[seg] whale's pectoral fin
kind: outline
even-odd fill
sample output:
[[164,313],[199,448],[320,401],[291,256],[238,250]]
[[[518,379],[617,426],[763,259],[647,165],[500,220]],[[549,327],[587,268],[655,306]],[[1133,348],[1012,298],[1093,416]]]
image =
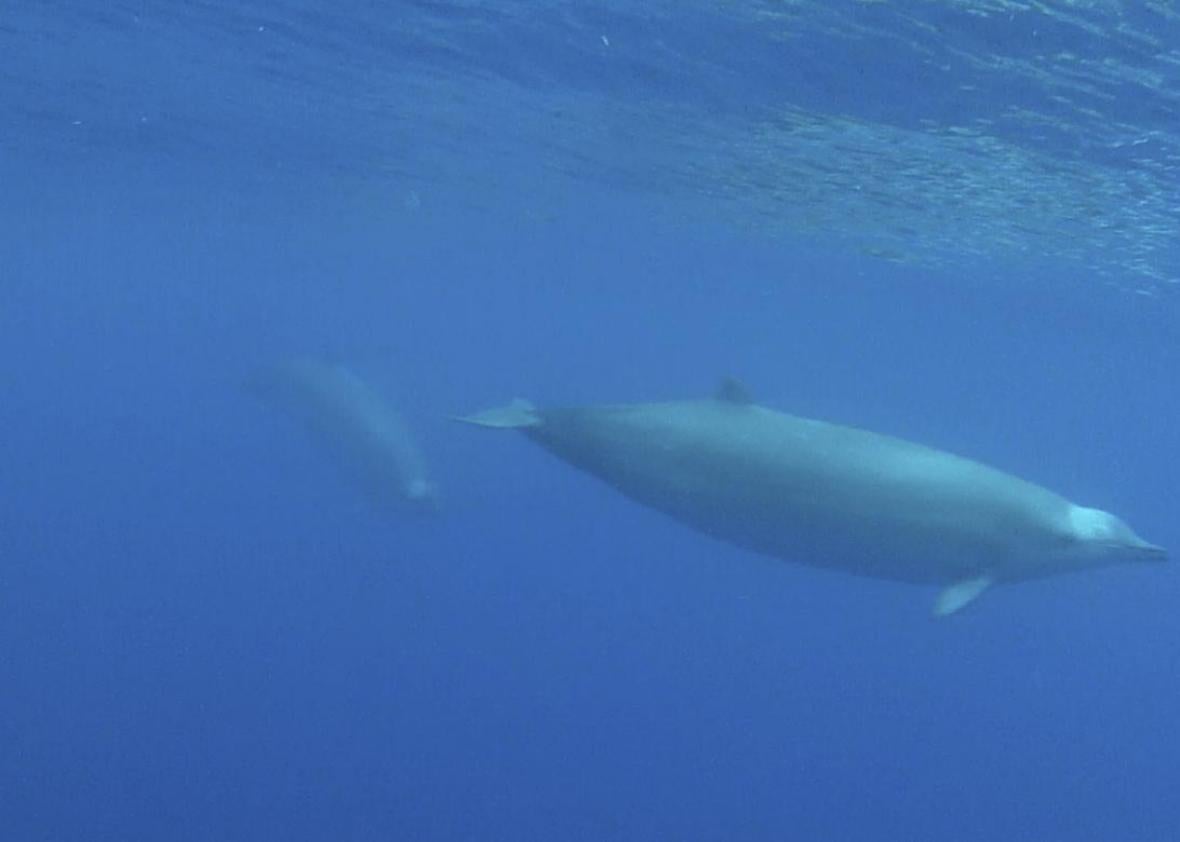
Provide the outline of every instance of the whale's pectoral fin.
[[468,416],[454,418],[458,421],[484,427],[504,429],[513,429],[537,426],[542,422],[535,408],[528,400],[516,399],[507,406],[490,409]]
[[956,613],[974,601],[994,583],[994,579],[986,574],[970,579],[961,581],[951,585],[942,590],[936,599],[933,608],[933,614],[937,617],[943,617]]

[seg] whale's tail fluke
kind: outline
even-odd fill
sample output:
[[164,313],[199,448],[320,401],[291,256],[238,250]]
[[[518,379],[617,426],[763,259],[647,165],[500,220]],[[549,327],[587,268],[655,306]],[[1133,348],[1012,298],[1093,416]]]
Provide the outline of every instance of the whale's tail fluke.
[[526,400],[517,398],[506,406],[485,410],[469,416],[456,416],[454,420],[478,426],[500,429],[519,429],[539,426],[543,421],[533,404]]

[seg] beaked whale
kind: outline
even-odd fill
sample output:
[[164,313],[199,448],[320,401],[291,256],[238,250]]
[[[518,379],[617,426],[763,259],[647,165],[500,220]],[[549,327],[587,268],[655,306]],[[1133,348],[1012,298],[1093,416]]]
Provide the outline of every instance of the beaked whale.
[[783,413],[755,404],[740,385],[727,379],[712,400],[540,409],[524,401],[459,419],[479,426],[516,429],[566,462],[600,478],[624,494],[705,533],[762,554],[866,576],[944,586],[932,609],[939,617],[959,611],[995,583],[1015,582],[1126,561],[1167,559],[1166,550],[1142,540],[1120,518],[1099,509],[1080,506],[1043,487],[972,460],[882,434]]
[[247,383],[248,388],[261,398],[297,418],[331,452],[382,510],[403,509],[434,511],[439,507],[439,491],[429,474],[425,460],[404,420],[380,393],[347,367],[313,358],[294,358],[256,372]]

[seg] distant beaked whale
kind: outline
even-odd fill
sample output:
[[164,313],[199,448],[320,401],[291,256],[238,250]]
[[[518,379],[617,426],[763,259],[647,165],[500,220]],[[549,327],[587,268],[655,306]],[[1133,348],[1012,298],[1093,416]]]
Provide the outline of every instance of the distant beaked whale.
[[713,400],[539,409],[524,401],[459,419],[483,427],[516,429],[560,458],[604,481],[622,493],[707,534],[757,552],[795,562],[872,577],[944,586],[933,607],[939,617],[959,611],[995,583],[1015,582],[1128,561],[1166,560],[1167,551],[1140,538],[1121,519],[1107,512],[1078,505],[1045,488],[969,459],[886,435],[779,412],[753,403],[739,384],[726,380]]
[[345,468],[379,508],[386,510],[397,509],[436,510],[439,502],[438,488],[430,477],[424,457],[403,418],[378,391],[351,370],[344,366],[312,358],[296,358],[256,372],[248,384],[251,390],[268,402],[297,418]]

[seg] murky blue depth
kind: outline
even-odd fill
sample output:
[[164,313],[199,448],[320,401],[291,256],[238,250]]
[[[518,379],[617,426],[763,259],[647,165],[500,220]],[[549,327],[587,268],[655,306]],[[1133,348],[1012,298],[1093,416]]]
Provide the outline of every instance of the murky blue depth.
[[[1170,2],[975,0],[889,2],[109,2],[0,2],[0,838],[18,840],[720,840],[1168,840],[1180,824],[1178,577],[1172,565],[1122,567],[996,589],[955,618],[930,619],[930,588],[855,578],[762,558],[687,530],[512,437],[463,428],[449,418],[524,396],[546,406],[704,397],[730,375],[768,406],[897,435],[974,457],[1125,517],[1156,544],[1180,548],[1174,506],[1180,352],[1180,18]],[[318,438],[255,394],[260,369],[306,357],[345,367],[395,407],[438,511],[378,502]]]

